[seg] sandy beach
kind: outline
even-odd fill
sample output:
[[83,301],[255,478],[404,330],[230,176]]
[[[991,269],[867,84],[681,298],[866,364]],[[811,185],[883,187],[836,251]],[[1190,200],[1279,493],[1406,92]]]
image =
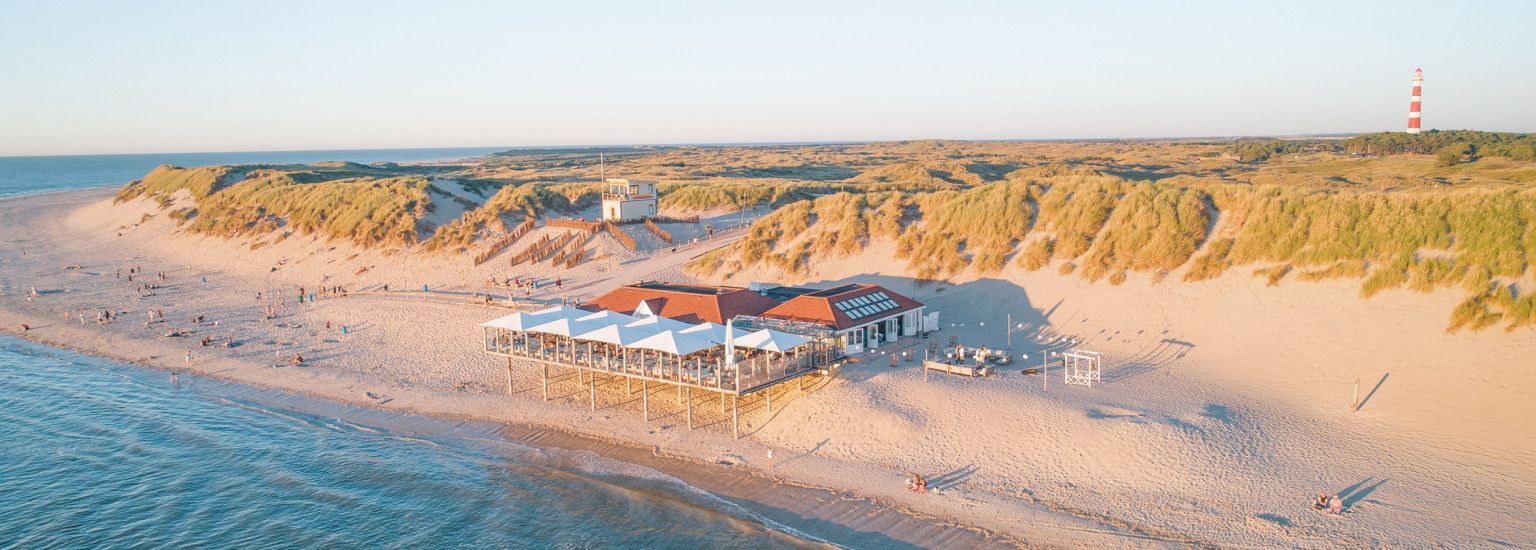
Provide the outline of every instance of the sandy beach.
[[[921,284],[892,262],[889,242],[816,267],[794,283],[875,282],[918,299],[940,313],[945,328],[931,337],[1001,347],[1008,315],[1024,326],[1011,335],[1013,349],[1035,356],[1069,337],[1106,354],[1104,383],[1087,389],[1011,370],[990,378],[924,377],[914,362],[891,367],[880,351],[776,402],[770,415],[757,400],[746,400],[742,439],[731,438],[728,416],[704,400],[694,406],[700,429],[683,426],[682,405],[663,392],[651,398],[660,415],[642,421],[638,396],[625,396],[622,381],[601,379],[595,413],[573,373],[561,373],[549,404],[541,400],[534,366],[514,363],[509,393],[506,363],[483,355],[477,324],[512,310],[476,299],[477,294],[507,295],[508,288],[485,286],[487,276],[537,276],[546,284],[527,301],[579,300],[638,279],[684,279],[683,262],[740,234],[728,232],[675,251],[652,238],[635,253],[598,238],[594,258],[570,270],[491,263],[474,268],[466,255],[356,248],[305,236],[230,239],[185,234],[148,200],[112,206],[108,189],[0,200],[0,330],[36,341],[139,364],[388,411],[506,423],[505,435],[535,445],[585,449],[666,472],[706,490],[814,521],[917,546],[1155,546],[1193,544],[1240,547],[1453,546],[1536,546],[1536,370],[1536,330],[1445,333],[1445,315],[1460,298],[1455,291],[1391,291],[1362,300],[1357,281],[1287,282],[1272,288],[1240,269],[1203,283],[1156,282],[1136,273],[1119,287],[1010,266],[994,277]],[[1319,492],[1341,495],[1349,512],[1337,518],[1312,511],[1309,500]],[[904,482],[915,471],[930,479],[931,493],[911,494]],[[782,276],[747,272],[717,282],[740,285]],[[926,348],[927,340],[905,339],[881,351]],[[679,224],[679,243],[706,236]],[[105,309],[117,319],[98,325],[95,314]],[[318,297],[298,304],[300,286]],[[150,310],[164,310],[164,321],[148,322]],[[1351,410],[1356,384],[1363,404]],[[346,296],[320,291],[345,286]]]

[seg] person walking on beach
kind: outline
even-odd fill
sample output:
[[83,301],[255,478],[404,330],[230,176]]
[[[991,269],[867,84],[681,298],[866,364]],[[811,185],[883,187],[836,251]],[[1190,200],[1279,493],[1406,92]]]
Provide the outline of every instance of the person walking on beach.
[[189,367],[193,361],[193,355],[191,350],[187,350],[185,354],[185,362]]

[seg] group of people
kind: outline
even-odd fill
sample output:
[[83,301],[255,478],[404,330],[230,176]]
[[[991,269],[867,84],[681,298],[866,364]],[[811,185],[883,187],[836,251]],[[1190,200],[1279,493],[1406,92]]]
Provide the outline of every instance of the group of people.
[[973,349],[968,356],[966,347],[962,344],[956,343],[953,353],[947,354],[950,359],[962,359],[973,358],[976,362],[985,364],[990,361],[995,352],[989,349],[985,346],[979,346]]
[[[494,275],[488,278],[488,286],[504,286],[517,289],[521,289],[527,297],[548,283],[542,283],[537,279],[533,277],[516,276],[498,280]],[[554,285],[557,290],[563,288],[563,280],[557,276],[554,281]]]
[[1323,511],[1334,514],[1343,514],[1343,500],[1337,495],[1330,496],[1325,493],[1320,492],[1312,505],[1315,510]]
[[927,489],[927,480],[917,473],[913,473],[911,482],[909,480],[909,490],[919,493],[925,493]]

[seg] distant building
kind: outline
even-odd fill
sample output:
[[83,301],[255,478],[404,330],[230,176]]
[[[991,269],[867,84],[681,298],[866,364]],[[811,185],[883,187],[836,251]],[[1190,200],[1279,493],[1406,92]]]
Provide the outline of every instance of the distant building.
[[629,221],[656,216],[658,209],[658,196],[655,182],[631,181],[627,179],[608,178],[604,180],[605,189],[602,195],[602,219],[606,221]]
[[1421,119],[1421,92],[1423,79],[1422,72],[1422,68],[1415,70],[1412,80],[1412,88],[1409,115],[1407,129],[1407,133],[1412,134],[1416,134],[1420,133]]

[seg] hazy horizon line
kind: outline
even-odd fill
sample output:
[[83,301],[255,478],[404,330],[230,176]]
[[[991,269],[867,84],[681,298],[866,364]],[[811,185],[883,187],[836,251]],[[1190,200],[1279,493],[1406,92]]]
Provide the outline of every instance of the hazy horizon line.
[[[1028,142],[1053,143],[1084,142],[1143,142],[1211,140],[1337,138],[1344,138],[1377,132],[1354,131],[1282,134],[1248,134],[1181,136],[1113,137],[1030,138],[930,138],[819,140],[716,142],[591,143],[585,144],[531,145],[400,146],[296,149],[199,150],[193,151],[149,151],[141,152],[24,154],[20,155],[0,154],[0,158],[32,158],[65,157],[180,155],[258,153],[290,153],[433,150],[480,149],[504,151],[654,147],[748,147],[863,144],[932,141],[945,141],[991,143]],[[1448,130],[1431,129],[1426,131],[1444,131]],[[1531,132],[1506,132],[1522,134]]]

